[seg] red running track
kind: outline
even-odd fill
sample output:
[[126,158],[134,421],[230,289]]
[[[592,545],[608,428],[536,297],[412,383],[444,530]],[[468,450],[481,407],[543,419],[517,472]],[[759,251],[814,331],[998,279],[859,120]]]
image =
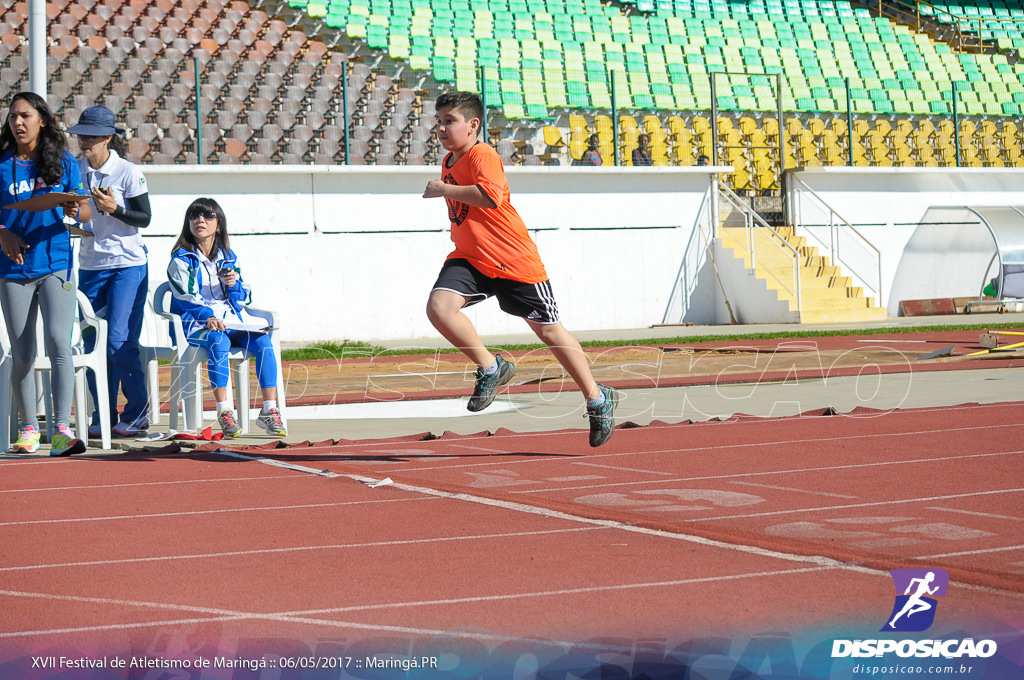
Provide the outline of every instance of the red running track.
[[723,422],[621,428],[607,446],[591,451],[579,431],[328,443],[272,449],[0,461],[0,653],[20,660],[44,650],[73,648],[84,653],[192,653],[202,648],[242,650],[246,645],[322,648],[362,641],[455,639],[473,643],[673,640],[698,635],[806,634],[838,628],[860,637],[876,635],[893,605],[894,587],[887,571],[899,567],[941,568],[950,572],[951,588],[941,605],[941,631],[1021,630],[1024,608],[1024,407],[1021,403],[778,419],[738,418]]

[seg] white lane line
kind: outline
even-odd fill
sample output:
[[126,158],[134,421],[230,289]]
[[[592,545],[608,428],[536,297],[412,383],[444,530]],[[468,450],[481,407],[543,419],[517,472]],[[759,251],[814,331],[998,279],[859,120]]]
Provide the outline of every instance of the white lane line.
[[175,485],[186,485],[270,480],[289,479],[301,479],[294,475],[271,475],[267,476],[241,477],[229,478],[176,480],[172,481],[152,481],[112,484],[36,488],[18,489],[0,489],[0,494],[9,493],[29,493],[67,491],[101,490],[152,486]]
[[325,469],[319,470],[309,467],[268,458],[250,456],[225,450],[217,450],[212,453],[219,455],[236,458],[248,461],[255,461],[267,465],[291,470],[328,478],[338,477],[339,475],[330,471]]
[[72,562],[0,567],[0,572],[14,572],[58,568],[75,568],[140,563],[168,562],[184,560],[199,560],[257,555],[375,548],[427,544],[538,536],[553,534],[565,534],[606,529],[602,527],[577,527],[575,528],[445,537],[321,545],[297,546],[282,548],[254,549],[250,550],[173,555]]
[[617,466],[613,465],[605,465],[593,463],[581,462],[571,462],[571,464],[579,466],[591,467],[614,470],[621,472],[633,472],[645,474],[667,476],[671,476],[675,473],[658,471]]
[[[986,433],[998,428],[1022,428],[1024,425],[1014,424],[997,424],[993,425],[963,428],[920,430],[850,435],[838,437],[822,437],[784,440],[744,442],[740,443],[722,443],[716,442],[707,446],[597,454],[589,453],[578,456],[589,461],[602,458],[634,457],[640,455],[645,456],[661,454],[716,453],[725,449],[734,449],[755,448],[769,446],[793,446],[807,444],[815,444],[895,437],[918,437],[924,435],[980,431]],[[517,433],[515,437],[555,437],[569,434],[578,437],[580,433],[550,432],[548,433]],[[502,465],[532,464],[550,461],[546,458],[538,457],[502,462]],[[445,469],[456,469],[494,465],[494,462],[474,462],[461,465],[449,465]],[[443,445],[445,439],[428,441],[406,442],[399,443],[419,446],[434,444]],[[430,465],[420,467],[401,468],[402,472],[407,472],[436,469]],[[373,453],[372,449],[367,449],[364,453]],[[387,445],[392,447],[389,452],[394,453],[393,445]],[[371,446],[384,446],[384,444],[375,444]],[[643,430],[639,428],[630,431]],[[489,437],[492,443],[494,437]]]
[[[820,567],[837,568],[875,575],[887,575],[889,572],[853,565],[829,558],[786,553],[753,546],[738,545],[694,535],[643,527],[612,520],[594,519],[521,503],[478,496],[463,492],[451,492],[397,482],[393,487],[406,491],[431,496],[465,501],[532,515],[536,515],[589,525],[617,529],[628,532],[688,542],[738,552],[802,563],[809,563]],[[366,478],[356,475],[345,475],[362,482]]]
[[0,527],[31,525],[112,521],[211,515],[251,512],[264,512],[290,510],[318,508],[326,508],[397,502],[417,502],[430,499],[418,498],[389,498],[377,500],[288,505],[284,506],[257,506],[245,508],[231,508],[191,511],[92,517],[31,520],[25,520],[0,523]]
[[652,588],[666,588],[705,583],[791,575],[824,571],[833,568],[820,566],[773,571],[751,572],[743,574],[665,581],[628,583],[584,588],[526,592],[487,596],[453,598],[393,603],[377,603],[351,607],[259,613],[178,604],[5,590],[0,590],[0,596],[29,598],[58,602],[95,604],[142,609],[157,609],[193,614],[209,614],[209,617],[137,623],[113,624],[60,629],[0,632],[0,639],[98,631],[119,628],[132,628],[218,621],[262,620],[286,623],[300,623],[331,627],[366,628],[377,630],[399,630],[404,632],[441,634],[443,632],[422,629],[336,621],[309,617],[316,615],[387,609],[406,609],[415,607],[460,605],[497,601],[511,601],[527,599],[628,591]]
[[871,502],[817,507],[813,508],[800,508],[759,513],[698,518],[682,519],[681,521],[689,523],[723,520],[727,520],[776,516],[815,512],[843,510],[862,508],[892,506],[913,503],[929,502],[972,497],[1019,493],[1024,492],[1024,488],[991,490],[959,494],[914,498],[908,498]]
[[926,508],[930,510],[962,514],[981,517],[1019,522],[1024,521],[1024,517],[1016,516],[1012,516],[989,513],[937,506]]
[[799,488],[765,484],[761,484],[753,482],[735,480],[730,482],[730,484],[762,488],[773,490],[801,493],[819,496],[852,499],[858,498],[858,496],[819,491]]
[[449,448],[457,448],[470,450],[479,452],[501,454],[508,454],[508,450],[504,450],[461,444],[451,444]]
[[384,609],[405,608],[433,606],[445,606],[459,604],[472,604],[488,602],[518,600],[532,598],[572,595],[580,595],[642,589],[671,587],[790,575],[834,570],[834,567],[824,566],[807,567],[775,570],[664,581],[643,582],[516,593],[402,602],[378,603],[282,613],[283,616],[303,616],[364,611],[376,611]]
[[563,491],[583,491],[597,488],[633,486],[672,482],[689,482],[750,477],[765,477],[769,476],[810,473],[916,464],[930,464],[938,462],[968,460],[979,458],[1024,455],[1024,450],[1018,451],[999,452],[896,461],[878,461],[866,463],[802,468],[793,468],[781,470],[770,470],[692,477],[679,477],[659,481],[645,480],[629,482],[613,482],[581,486],[508,491],[510,493],[524,495]]
[[1024,545],[1018,545],[1014,546],[1006,546],[997,548],[983,549],[922,556],[917,557],[914,559],[921,560],[933,559],[986,554],[1013,551],[1020,551],[1024,550]]

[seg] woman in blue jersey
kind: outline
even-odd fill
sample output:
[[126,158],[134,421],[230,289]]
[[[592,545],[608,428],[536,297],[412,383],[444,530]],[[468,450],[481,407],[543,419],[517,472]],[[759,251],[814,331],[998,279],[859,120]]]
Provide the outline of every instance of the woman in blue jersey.
[[[141,359],[139,343],[148,288],[148,255],[140,231],[150,224],[151,211],[145,177],[139,168],[125,159],[124,129],[117,127],[114,113],[102,106],[91,106],[81,113],[77,124],[67,130],[68,134],[76,135],[83,156],[78,163],[93,211],[92,220],[84,227],[94,235],[83,238],[79,255],[79,286],[89,299],[96,313],[108,321],[108,386],[112,431],[116,436],[133,437],[149,427],[146,379]],[[117,402],[119,390],[123,390],[127,401],[118,419]],[[94,412],[90,436],[100,437],[98,414]],[[90,374],[90,387],[95,402],[96,394],[94,378]],[[91,350],[95,337],[87,337],[86,350]]]
[[84,194],[78,163],[68,151],[66,137],[44,100],[33,92],[22,92],[13,96],[0,135],[0,286],[0,302],[12,348],[13,390],[20,417],[19,437],[12,450],[24,453],[39,451],[40,439],[36,415],[37,398],[33,370],[36,354],[36,315],[42,315],[45,348],[51,362],[55,429],[49,455],[58,456],[84,452],[86,445],[70,428],[71,403],[73,399],[74,373],[70,343],[76,304],[76,292],[72,277],[73,257],[70,235],[63,219],[90,220],[92,211],[87,202],[67,201],[50,210],[34,211],[11,209],[10,205],[52,192]]

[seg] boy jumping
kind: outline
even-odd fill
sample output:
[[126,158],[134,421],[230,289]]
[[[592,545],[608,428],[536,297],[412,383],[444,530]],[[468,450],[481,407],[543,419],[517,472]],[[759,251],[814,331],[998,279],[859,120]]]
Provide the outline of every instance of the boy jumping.
[[499,387],[509,382],[516,371],[513,364],[487,350],[462,308],[495,296],[503,312],[522,317],[552,352],[583,393],[590,422],[590,446],[602,446],[612,435],[618,391],[595,382],[587,359],[578,341],[560,322],[551,286],[535,245],[523,221],[509,201],[510,191],[500,157],[490,145],[477,141],[484,114],[482,102],[475,93],[453,92],[441,95],[436,102],[438,142],[449,152],[442,161],[442,179],[428,182],[423,197],[446,199],[455,250],[448,255],[427,301],[427,316],[436,329],[478,366],[474,391],[467,408],[476,413],[492,403]]

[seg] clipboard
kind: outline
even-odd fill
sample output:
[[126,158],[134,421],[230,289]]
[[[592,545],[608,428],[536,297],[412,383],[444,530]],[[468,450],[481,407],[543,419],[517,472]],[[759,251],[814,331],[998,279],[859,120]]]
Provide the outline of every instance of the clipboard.
[[58,207],[62,204],[71,201],[81,202],[89,199],[90,197],[85,195],[62,192],[50,192],[48,193],[40,194],[24,200],[5,206],[5,209],[21,210],[25,211],[38,212],[50,210]]

